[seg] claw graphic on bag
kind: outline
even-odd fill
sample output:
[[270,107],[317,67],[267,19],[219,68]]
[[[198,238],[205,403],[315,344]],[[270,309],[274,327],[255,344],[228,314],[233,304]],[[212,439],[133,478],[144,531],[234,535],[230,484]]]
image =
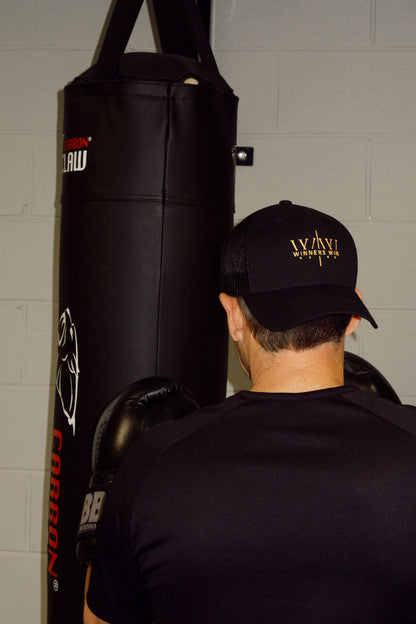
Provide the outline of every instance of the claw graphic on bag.
[[75,416],[77,403],[79,370],[78,361],[78,349],[76,327],[72,320],[69,308],[66,308],[60,317],[59,322],[58,353],[58,363],[56,381],[56,387],[60,400],[63,412],[67,418],[69,424],[73,429],[73,433],[75,436]]

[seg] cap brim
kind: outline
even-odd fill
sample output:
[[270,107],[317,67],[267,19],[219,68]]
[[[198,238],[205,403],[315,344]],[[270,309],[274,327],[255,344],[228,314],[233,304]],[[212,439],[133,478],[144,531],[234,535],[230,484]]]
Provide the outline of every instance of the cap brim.
[[324,285],[317,285],[285,289],[271,292],[243,295],[242,296],[248,307],[258,322],[268,329],[275,331],[285,331],[305,322],[326,316],[342,314],[362,317],[369,321],[373,327],[377,328],[376,322],[354,289],[342,286]]

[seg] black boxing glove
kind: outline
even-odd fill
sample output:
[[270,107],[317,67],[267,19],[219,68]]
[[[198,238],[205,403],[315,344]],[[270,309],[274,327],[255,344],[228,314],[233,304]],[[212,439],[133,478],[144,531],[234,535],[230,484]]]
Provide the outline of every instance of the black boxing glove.
[[198,405],[190,392],[171,379],[160,377],[151,377],[132,383],[107,405],[97,424],[94,436],[92,458],[92,474],[84,500],[77,536],[76,554],[81,563],[88,565],[94,554],[97,526],[101,516],[106,496],[123,457],[134,441],[147,430],[161,424],[173,421],[197,409]]
[[348,384],[357,386],[375,396],[387,399],[401,405],[400,399],[390,384],[382,374],[372,365],[364,359],[357,355],[349,352],[345,352],[344,357],[344,385]]

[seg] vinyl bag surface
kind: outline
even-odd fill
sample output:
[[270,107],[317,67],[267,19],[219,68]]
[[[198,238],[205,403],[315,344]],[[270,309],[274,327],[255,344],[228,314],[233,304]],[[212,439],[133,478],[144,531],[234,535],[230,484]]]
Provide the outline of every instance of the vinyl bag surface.
[[[123,53],[142,3],[125,0],[116,4],[97,63],[65,88],[62,211],[60,241],[59,294],[59,341],[53,433],[48,546],[48,624],[81,623],[83,574],[75,555],[75,540],[83,494],[88,483],[94,429],[103,407],[127,385],[138,379],[155,375],[171,377],[192,391],[201,405],[211,404],[225,397],[227,361],[227,330],[218,299],[219,254],[222,242],[232,225],[234,206],[234,171],[233,148],[235,143],[237,99],[219,73],[193,0],[171,0],[179,27],[188,31],[201,60],[176,55],[175,42],[169,41],[169,53]],[[163,2],[158,1],[158,10],[163,12]]]

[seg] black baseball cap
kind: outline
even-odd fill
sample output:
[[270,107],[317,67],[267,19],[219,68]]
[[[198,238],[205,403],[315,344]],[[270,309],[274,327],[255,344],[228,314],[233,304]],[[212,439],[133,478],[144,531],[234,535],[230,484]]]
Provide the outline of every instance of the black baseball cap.
[[221,290],[232,296],[241,296],[258,322],[272,331],[285,331],[307,321],[330,315],[355,315],[366,319],[376,328],[376,322],[355,291],[357,272],[357,251],[351,234],[338,220],[321,212],[307,207],[295,205],[285,200],[252,213],[237,225],[228,235],[223,246],[221,273]]

